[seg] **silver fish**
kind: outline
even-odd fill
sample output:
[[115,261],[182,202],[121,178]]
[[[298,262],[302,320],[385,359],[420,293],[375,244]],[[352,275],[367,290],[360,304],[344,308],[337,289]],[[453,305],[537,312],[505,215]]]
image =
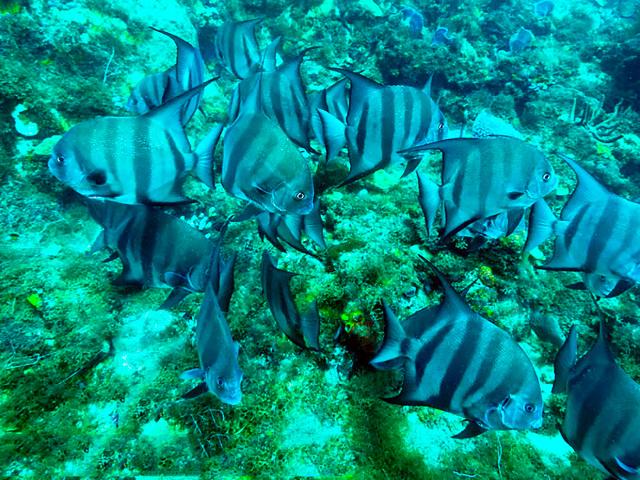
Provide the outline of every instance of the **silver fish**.
[[542,201],[536,203],[532,209],[528,236],[524,252],[529,252],[555,233],[554,253],[550,261],[536,268],[551,270],[575,271],[583,275],[582,285],[573,285],[572,288],[588,288],[595,296],[612,297],[620,294],[640,281],[640,204],[625,199],[611,193],[573,160],[565,156],[564,159],[575,172],[578,180],[577,186],[562,211],[559,220],[555,217],[546,203]]
[[280,65],[277,69],[257,72],[241,81],[234,91],[229,110],[229,117],[232,121],[236,119],[242,107],[255,89],[259,88],[260,93],[259,104],[260,110],[269,118],[276,122],[280,127],[295,144],[312,152],[309,140],[311,128],[310,123],[309,104],[300,73],[300,67],[307,49],[296,57]]
[[221,131],[221,126],[213,128],[193,152],[181,123],[181,112],[194,96],[198,95],[209,82],[182,94],[146,114],[135,117],[103,117],[85,121],[71,128],[56,144],[48,164],[50,170],[55,177],[84,196],[106,198],[122,203],[133,204],[165,204],[189,202],[182,192],[182,186],[188,174],[194,170],[197,177],[208,185],[213,187],[213,152]]
[[197,349],[200,362],[200,368],[189,370],[182,374],[180,378],[187,379],[197,378],[203,381],[190,391],[184,394],[182,398],[193,398],[209,391],[223,402],[232,405],[240,404],[242,397],[241,384],[243,376],[238,361],[239,344],[234,341],[212,285],[208,285],[205,291],[205,295],[197,318],[196,337]]
[[[637,413],[640,409],[640,386],[617,364],[606,339],[604,323],[601,322],[598,339],[589,351],[576,362],[576,351],[572,348],[573,360],[568,354],[562,363],[564,369],[562,373],[568,381],[555,391],[566,391],[567,397],[565,415],[560,431],[566,442],[587,462],[604,473],[618,480],[636,480],[640,478],[640,417]],[[574,341],[570,335],[567,342]]]
[[[327,157],[331,159],[346,141],[349,152],[350,172],[342,184],[347,184],[390,165],[402,162],[406,159],[398,152],[423,143],[436,135],[432,130],[439,122],[441,113],[430,97],[430,81],[424,89],[400,85],[394,86],[383,86],[361,75],[342,69],[332,69],[343,74],[351,82],[349,101],[349,107],[345,125],[327,111],[319,109],[324,131],[322,135],[327,146]],[[418,167],[419,159],[414,158],[409,161],[404,176]],[[439,119],[434,121],[435,115]]]
[[[140,114],[144,114],[183,93],[202,84],[204,80],[204,62],[200,51],[184,40],[170,33],[152,27],[153,30],[167,36],[173,40],[176,45],[177,53],[176,65],[164,72],[146,77],[135,87],[127,104],[127,110]],[[181,111],[181,122],[183,126],[187,124],[199,107],[202,96],[202,91],[183,105]]]
[[[121,273],[114,283],[120,285],[135,285],[146,288],[150,287],[169,288],[174,289],[160,308],[172,308],[191,292],[204,292],[208,270],[208,263],[215,245],[199,231],[181,220],[160,211],[144,205],[127,205],[109,201],[94,200],[89,202],[89,211],[94,220],[104,228],[92,246],[91,253],[107,247],[115,253],[110,259],[120,258],[123,268]],[[232,274],[235,257],[228,261],[220,261],[216,264],[217,274],[213,279],[215,292],[223,292],[219,297],[224,310],[228,309],[230,294],[229,289],[233,290]]]
[[256,39],[255,28],[263,20],[260,18],[237,22],[229,22],[222,25],[217,31],[214,42],[216,56],[228,71],[240,79],[244,79],[256,71],[260,64],[260,50]]
[[384,370],[403,368],[404,378],[401,393],[386,401],[403,405],[425,405],[462,416],[469,420],[467,427],[453,438],[466,438],[478,435],[488,430],[521,429],[537,428],[541,427],[543,405],[539,381],[531,362],[520,346],[504,331],[473,312],[462,298],[435,267],[430,264],[444,289],[444,300],[440,306],[419,310],[401,324],[388,306],[384,304],[385,332],[383,344],[371,363],[374,367]]
[[268,252],[264,251],[262,259],[262,281],[263,291],[272,314],[283,333],[293,342],[302,348],[308,348],[314,350],[319,350],[319,324],[320,320],[316,302],[313,302],[307,315],[301,316],[298,311],[289,286],[289,281],[295,274],[277,268]]
[[247,200],[267,212],[283,214],[306,215],[313,210],[314,194],[313,180],[307,160],[303,157],[298,149],[276,123],[261,112],[258,105],[259,89],[258,87],[243,106],[238,117],[225,131],[221,182],[226,191],[237,198]]
[[445,226],[443,234],[443,241],[449,238],[475,223],[511,210],[521,211],[552,191],[557,184],[557,177],[552,166],[547,159],[540,151],[520,140],[510,137],[489,137],[450,139],[410,149],[414,151],[437,149],[443,152],[442,186],[438,186],[426,177],[418,174],[420,190],[420,202],[426,217],[427,227],[430,231],[439,208],[443,203],[445,214]]

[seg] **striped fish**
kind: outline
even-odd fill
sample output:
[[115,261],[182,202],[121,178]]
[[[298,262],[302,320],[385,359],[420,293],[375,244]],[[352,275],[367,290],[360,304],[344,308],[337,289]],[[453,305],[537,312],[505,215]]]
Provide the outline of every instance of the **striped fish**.
[[227,192],[235,197],[249,201],[264,211],[281,214],[306,215],[313,211],[314,197],[313,179],[307,160],[303,157],[298,149],[275,122],[262,113],[258,105],[259,85],[243,106],[237,118],[228,128],[225,133],[221,183]]
[[438,186],[426,177],[418,174],[420,204],[424,212],[429,233],[439,208],[443,203],[445,214],[445,226],[443,234],[443,241],[457,234],[468,227],[505,212],[516,211],[507,231],[513,231],[517,226],[520,212],[553,190],[557,184],[557,178],[550,163],[540,151],[518,139],[510,137],[489,137],[485,138],[466,138],[450,139],[410,149],[414,151],[437,149],[443,151],[442,185]]
[[[127,110],[140,114],[144,114],[183,93],[202,84],[204,80],[204,62],[200,51],[181,38],[162,30],[152,28],[153,30],[167,36],[173,40],[176,45],[177,53],[176,65],[161,73],[145,77],[134,89],[127,104]],[[185,126],[195,113],[201,103],[202,91],[183,105],[181,112],[181,124]]]
[[224,66],[227,70],[239,79],[244,79],[256,71],[260,64],[261,57],[259,47],[256,38],[255,29],[258,24],[262,22],[261,18],[235,22],[227,22],[220,27],[216,33],[214,44],[216,57]]
[[191,202],[182,194],[182,186],[188,174],[193,171],[199,179],[213,188],[213,152],[221,131],[221,126],[214,127],[193,152],[181,122],[181,113],[211,80],[203,84],[180,95],[146,114],[135,117],[103,117],[85,121],[71,128],[54,147],[48,166],[55,177],[84,196],[110,199],[120,203],[135,204],[169,204]]
[[550,236],[555,234],[554,252],[552,257],[546,264],[536,267],[541,269],[552,270],[574,271],[583,274],[583,284],[572,285],[573,288],[588,288],[593,294],[603,297],[613,297],[620,294],[640,281],[640,204],[625,199],[611,193],[593,177],[575,162],[567,157],[563,157],[577,175],[577,186],[562,211],[559,220],[555,217],[546,203],[541,201],[536,203],[531,212],[528,238],[525,247],[525,252],[530,252]]
[[243,375],[238,362],[239,344],[233,340],[231,333],[223,312],[224,309],[219,301],[219,295],[216,291],[216,284],[220,284],[222,280],[219,274],[220,258],[219,250],[221,241],[219,240],[215,249],[212,254],[208,280],[203,301],[198,316],[196,330],[196,341],[198,354],[200,362],[200,368],[189,370],[180,375],[184,379],[200,378],[201,382],[190,391],[184,394],[182,398],[193,398],[207,392],[211,392],[223,402],[232,405],[240,404],[242,398],[241,385]]
[[320,249],[326,249],[326,244],[324,239],[323,224],[320,214],[320,200],[316,198],[312,211],[305,215],[291,215],[266,212],[259,209],[246,209],[240,216],[234,217],[234,221],[243,221],[254,216],[258,225],[258,232],[261,239],[266,239],[275,247],[282,252],[286,252],[285,244],[303,253],[314,255],[302,244],[302,235],[303,231]]
[[[346,144],[345,127],[347,120],[349,92],[347,79],[344,78],[319,92],[316,92],[309,96],[310,122],[313,134],[316,139],[321,145],[325,151],[325,156],[327,161],[332,160]],[[338,136],[336,138],[328,138],[332,133]]]
[[387,401],[395,404],[428,406],[462,416],[469,421],[467,427],[453,438],[469,438],[490,430],[540,428],[543,406],[539,381],[531,362],[523,350],[506,332],[473,312],[462,298],[435,267],[430,264],[444,289],[444,301],[438,306],[417,311],[401,324],[388,306],[384,304],[385,328],[384,343],[370,364],[381,370],[403,368],[404,378],[401,393]]
[[[126,205],[108,201],[95,200],[89,202],[89,211],[94,220],[104,228],[94,243],[91,251],[95,252],[103,248],[110,248],[115,254],[110,259],[120,258],[123,268],[121,273],[114,283],[118,285],[135,285],[143,287],[173,288],[172,292],[161,307],[168,309],[176,305],[191,292],[204,292],[208,265],[214,245],[200,232],[181,220],[145,205]],[[234,257],[228,261],[220,261],[218,268],[219,274],[213,281],[221,279],[221,283],[214,285],[217,292],[222,292],[219,299],[223,309],[227,310],[232,288]]]
[[563,362],[569,369],[564,373],[568,379],[566,386],[567,399],[565,415],[560,431],[565,440],[585,461],[614,479],[623,480],[640,479],[640,389],[640,385],[624,372],[616,362],[605,337],[605,327],[601,321],[600,332],[597,340],[588,353],[575,362],[575,349],[573,362]]
[[[351,84],[345,134],[349,152],[350,172],[342,184],[347,184],[388,166],[406,160],[398,152],[428,141],[433,134],[434,118],[440,114],[430,96],[430,81],[423,90],[407,86],[383,86],[361,75],[342,69],[334,69],[348,78]],[[341,138],[337,123],[324,118],[323,123],[326,130],[323,134],[329,143]],[[410,159],[405,175],[417,167],[418,160]],[[329,146],[332,153],[340,148]]]
[[229,119],[235,120],[252,92],[259,87],[260,92],[259,105],[262,113],[277,123],[280,127],[295,144],[312,152],[309,140],[311,130],[309,104],[300,73],[300,67],[307,49],[295,58],[284,63],[275,69],[257,72],[241,81],[234,91],[229,110]]
[[262,283],[263,291],[272,314],[282,332],[294,343],[300,347],[319,351],[319,326],[320,320],[316,301],[313,302],[307,315],[301,316],[298,311],[288,282],[295,274],[277,268],[268,252],[265,249],[262,259]]

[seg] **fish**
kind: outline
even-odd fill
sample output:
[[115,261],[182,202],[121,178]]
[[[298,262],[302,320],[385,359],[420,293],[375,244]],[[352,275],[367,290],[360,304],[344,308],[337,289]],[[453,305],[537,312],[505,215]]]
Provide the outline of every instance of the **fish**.
[[521,26],[520,29],[510,37],[509,42],[509,51],[513,54],[518,54],[529,48],[531,44],[534,39],[533,33],[529,30]]
[[259,84],[247,102],[245,102],[237,118],[226,130],[224,137],[224,145],[221,180],[224,189],[233,196],[250,202],[267,212],[283,214],[302,215],[308,214],[313,210],[314,198],[314,188],[312,175],[308,163],[296,146],[282,130],[278,124],[263,113],[258,106]]
[[[640,386],[617,363],[606,338],[606,327],[601,319],[598,338],[589,351],[576,362],[576,353],[571,346],[572,360],[569,355],[562,363],[567,380],[566,387],[567,394],[565,416],[559,429],[564,440],[588,463],[614,479],[627,480],[640,478],[640,417],[637,413],[640,409]],[[573,341],[571,336],[566,342]]]
[[214,80],[209,80],[200,86],[183,93],[145,114],[133,117],[100,117],[79,123],[66,132],[54,147],[48,163],[49,170],[60,181],[82,195],[92,198],[106,198],[117,202],[129,204],[174,204],[191,202],[182,192],[182,186],[188,174],[194,172],[196,177],[213,189],[213,153],[222,129],[220,125],[213,127],[193,152],[181,122],[181,113],[195,96],[199,95],[203,88]]
[[577,329],[575,325],[572,325],[567,337],[560,346],[559,350],[554,360],[554,381],[551,393],[558,394],[567,392],[570,370],[575,363],[577,354]]
[[[447,240],[473,224],[504,212],[517,210],[516,219],[522,209],[527,208],[556,188],[558,179],[551,164],[541,151],[521,140],[511,137],[495,136],[484,138],[463,138],[449,139],[409,149],[413,152],[436,149],[443,151],[442,185],[438,186],[425,176],[418,174],[420,204],[425,214],[428,233],[430,232],[436,215],[441,205],[445,207],[445,225],[442,241]],[[508,231],[513,231],[518,225],[514,218]]]
[[313,350],[319,350],[319,331],[320,319],[317,306],[317,302],[313,302],[307,314],[301,316],[298,311],[289,285],[290,279],[297,274],[278,269],[269,253],[265,250],[262,257],[262,270],[261,275],[263,291],[271,312],[280,330],[295,344],[302,348],[307,348]]
[[[334,154],[340,150],[345,140],[349,151],[350,172],[341,185],[346,185],[386,167],[407,160],[406,156],[399,155],[400,151],[429,141],[438,135],[437,126],[445,127],[441,121],[441,115],[430,95],[431,81],[428,81],[423,89],[401,85],[384,86],[362,75],[343,69],[332,68],[332,70],[341,73],[350,81],[349,106],[345,124],[322,109],[319,111],[325,131],[323,135],[327,150]],[[410,159],[403,175],[404,177],[418,166],[419,160]]]
[[610,192],[575,161],[562,154],[563,160],[572,168],[577,178],[577,185],[557,219],[545,201],[537,201],[531,210],[528,234],[524,250],[526,255],[550,237],[555,236],[553,255],[549,261],[535,268],[546,270],[579,272],[582,276],[583,282],[571,287],[587,289],[597,296],[610,298],[619,295],[635,285],[640,279],[640,204],[625,199]]
[[455,40],[450,36],[448,32],[448,28],[440,26],[438,26],[433,35],[431,45],[434,46],[444,46],[451,45]]
[[180,376],[184,379],[200,379],[200,383],[190,391],[181,396],[186,399],[194,398],[207,392],[212,392],[222,402],[231,405],[236,405],[240,404],[242,397],[241,385],[243,377],[238,360],[239,344],[233,340],[230,330],[215,290],[216,283],[220,283],[221,279],[216,279],[219,260],[219,242],[212,254],[209,269],[209,276],[203,301],[198,314],[196,329],[196,343],[200,364],[200,368],[188,370]]
[[227,70],[239,79],[244,79],[255,72],[259,67],[261,58],[260,51],[256,38],[255,30],[257,25],[262,22],[262,18],[254,19],[236,22],[228,22],[219,27],[216,33],[214,41],[215,56]]
[[172,91],[177,90],[175,75],[175,66],[164,71],[146,76],[136,85],[132,91],[125,107],[127,111],[137,114],[144,114],[166,102],[169,98]]
[[409,30],[410,30],[411,37],[417,39],[422,38],[422,30],[424,26],[424,19],[421,13],[414,9],[410,7],[404,7],[401,11],[404,17],[405,21],[408,21]]
[[534,12],[537,17],[546,17],[550,15],[553,11],[555,6],[554,2],[550,0],[539,0],[534,5]]
[[385,327],[383,343],[370,364],[380,370],[402,369],[405,374],[400,394],[384,400],[394,404],[428,406],[464,417],[469,422],[464,430],[453,438],[471,438],[489,430],[522,429],[539,428],[542,424],[543,405],[539,381],[530,359],[509,334],[472,311],[461,295],[457,293],[435,266],[423,259],[435,273],[444,291],[444,301],[438,306],[419,310],[401,323],[387,304],[383,303]]
[[[204,79],[204,61],[199,49],[177,36],[162,30],[150,27],[155,31],[169,37],[174,41],[177,51],[176,65],[163,72],[146,77],[134,88],[127,104],[127,110],[140,114],[144,114],[181,94],[203,83]],[[181,112],[181,125],[186,125],[196,112],[200,105],[202,97],[202,91],[183,104]]]
[[[89,215],[103,228],[90,249],[90,254],[106,248],[116,252],[108,260],[119,258],[122,264],[122,271],[113,283],[117,285],[133,285],[145,288],[171,288],[172,292],[159,308],[170,309],[177,305],[190,293],[204,291],[207,274],[208,263],[215,245],[202,233],[182,220],[145,205],[127,205],[105,200],[88,200]],[[218,260],[218,275],[214,276],[216,291],[222,292],[220,300],[223,309],[227,311],[230,297],[229,289],[233,289],[233,268],[235,256],[228,261]]]
[[555,346],[555,347],[559,347],[563,344],[565,339],[557,319],[556,317],[545,314],[537,310],[533,310],[530,315],[529,322],[530,327],[538,338]]
[[299,55],[276,68],[272,69],[275,64],[275,51],[266,57],[273,57],[270,63],[274,64],[265,71],[259,71],[243,79],[238,85],[234,91],[229,109],[229,118],[231,122],[237,118],[241,109],[253,91],[259,87],[260,95],[258,104],[263,114],[277,123],[289,138],[297,145],[311,152],[310,137],[311,132],[309,104],[300,73],[300,67],[305,55],[310,49],[306,49]]
[[261,239],[266,239],[275,247],[282,252],[286,252],[285,244],[305,254],[313,254],[302,244],[302,235],[303,231],[320,249],[326,249],[326,244],[324,239],[323,224],[320,214],[320,202],[316,197],[312,211],[304,216],[282,214],[267,212],[257,209],[243,212],[236,220],[241,221],[251,217],[255,217],[258,225],[258,232]]

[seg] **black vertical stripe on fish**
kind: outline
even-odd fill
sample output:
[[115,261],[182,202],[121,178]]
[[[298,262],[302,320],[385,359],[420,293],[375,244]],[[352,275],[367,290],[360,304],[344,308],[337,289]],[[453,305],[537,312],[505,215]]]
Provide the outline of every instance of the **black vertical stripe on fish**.
[[599,256],[606,248],[610,241],[616,241],[612,237],[614,230],[610,227],[619,221],[620,213],[620,202],[609,199],[606,204],[599,219],[597,219],[594,231],[598,233],[592,236],[588,245],[585,260],[584,271],[591,272],[597,271],[597,265]]
[[451,355],[450,360],[442,376],[437,397],[434,399],[434,403],[447,406],[451,409],[453,397],[457,389],[461,387],[461,382],[464,378],[464,372],[470,367],[459,360],[465,355],[476,356],[481,338],[478,331],[477,333],[470,328],[466,328],[463,339]]
[[589,209],[589,205],[585,204],[580,208],[575,216],[571,220],[565,230],[563,238],[564,242],[564,246],[567,251],[571,251],[574,244],[574,240],[576,235],[583,226],[582,222]]
[[446,323],[440,327],[429,341],[423,344],[416,354],[415,358],[416,368],[415,378],[416,388],[419,388],[423,381],[429,382],[433,382],[436,380],[432,378],[424,379],[424,374],[431,360],[434,353],[454,327],[451,323]]
[[359,117],[359,121],[357,127],[356,145],[358,152],[363,152],[365,148],[365,143],[367,139],[367,131],[366,127],[368,122],[369,110],[370,106],[368,102],[365,102],[362,106],[362,110]]
[[383,90],[380,108],[381,112],[379,116],[388,121],[382,121],[380,126],[381,128],[380,136],[381,148],[381,165],[384,167],[388,166],[391,162],[391,156],[393,152],[394,144],[394,133],[396,125],[394,121],[396,114],[395,101],[396,97],[390,89]]

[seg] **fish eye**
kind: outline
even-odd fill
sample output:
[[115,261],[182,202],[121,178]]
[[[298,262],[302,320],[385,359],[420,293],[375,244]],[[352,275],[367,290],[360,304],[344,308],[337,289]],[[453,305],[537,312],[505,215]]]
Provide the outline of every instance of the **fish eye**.
[[64,165],[65,160],[64,157],[65,156],[59,155],[56,158],[56,160],[57,164],[61,166]]
[[535,405],[531,403],[528,403],[524,405],[524,409],[526,413],[532,413],[536,410],[536,406]]
[[224,379],[221,377],[217,377],[216,382],[216,383],[218,387],[223,387],[224,385]]
[[544,182],[548,182],[550,180],[551,176],[552,175],[548,172],[546,172],[542,175],[542,179]]
[[298,192],[295,194],[295,198],[298,200],[302,200],[306,198],[306,196],[304,192]]
[[445,129],[444,128],[444,122],[440,122],[438,125],[438,129],[441,130]]

